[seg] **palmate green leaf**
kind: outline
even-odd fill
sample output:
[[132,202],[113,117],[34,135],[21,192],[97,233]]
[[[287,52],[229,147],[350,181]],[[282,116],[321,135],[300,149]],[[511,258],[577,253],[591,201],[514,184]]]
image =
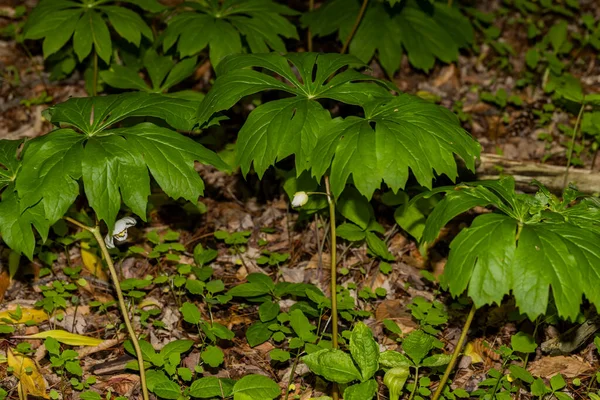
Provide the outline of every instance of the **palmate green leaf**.
[[8,185],[15,180],[18,170],[20,166],[20,162],[17,158],[17,153],[20,146],[23,142],[22,138],[21,140],[0,140],[0,190],[4,189]]
[[475,158],[479,155],[480,145],[460,127],[454,115],[448,110],[407,94],[389,99],[377,99],[365,105],[365,118],[353,117],[335,119],[326,128],[326,132],[320,136],[312,158],[312,173],[318,180],[330,169],[331,190],[336,196],[340,196],[351,174],[354,184],[359,192],[370,199],[374,191],[380,187],[383,180],[393,191],[404,188],[411,169],[419,184],[431,188],[434,175],[446,174],[451,180],[457,177],[457,168],[453,154],[459,155],[469,169],[473,170]]
[[[25,39],[44,39],[43,46],[44,59],[60,50],[73,36],[73,47],[80,61],[86,58],[90,53],[93,45],[99,57],[109,64],[112,53],[112,44],[108,27],[104,19],[105,15],[117,33],[135,46],[139,46],[143,35],[152,41],[153,37],[152,31],[138,14],[126,8],[119,6],[104,5],[104,2],[97,2],[93,4],[79,0],[42,0],[33,10],[24,27],[24,33]],[[155,12],[165,9],[155,0],[128,0],[127,3],[134,4],[143,9]]]
[[[333,54],[300,53],[283,56],[274,53],[230,56],[217,67],[218,77],[212,89],[201,104],[198,117],[201,124],[207,122],[214,113],[228,109],[244,97],[265,90],[280,90],[295,96],[266,103],[253,110],[239,133],[236,154],[243,173],[247,174],[252,164],[258,175],[262,176],[267,168],[278,161],[295,153],[298,176],[311,166],[311,155],[319,137],[330,120],[330,114],[316,101],[325,97],[358,106],[374,97],[391,96],[388,90],[381,85],[359,81],[379,81],[374,78],[349,69],[337,75],[327,82],[329,78],[343,67],[358,67],[364,65],[353,56]],[[265,73],[245,68],[258,67],[277,74],[285,79],[285,83]],[[294,74],[294,68],[298,70],[299,78]]]
[[[519,195],[514,192],[514,180],[510,177],[498,182],[478,182],[472,187],[450,192],[438,205],[427,221],[425,241],[431,243],[434,231],[451,219],[474,205],[494,206],[499,213],[479,215],[470,227],[461,231],[450,245],[450,253],[441,282],[455,297],[466,290],[477,308],[485,304],[500,303],[505,295],[512,293],[520,310],[533,320],[546,311],[549,299],[550,289],[559,315],[564,318],[574,319],[578,315],[583,295],[595,306],[600,308],[600,296],[596,283],[600,275],[600,205],[586,201],[569,208],[569,203],[548,197],[548,193],[543,187],[536,196]],[[466,206],[460,206],[461,200]]]
[[187,7],[168,21],[168,26],[163,39],[163,49],[168,51],[177,41],[177,50],[182,57],[196,55],[208,46],[210,51],[211,62],[215,67],[226,55],[241,53],[243,49],[242,38],[243,36],[251,53],[267,52],[273,50],[280,52],[286,51],[282,37],[298,39],[296,28],[287,20],[286,16],[298,14],[294,10],[270,0],[227,0],[222,2],[212,1],[205,1],[185,2]]
[[[377,51],[379,62],[390,77],[400,66],[403,49],[408,53],[409,60],[413,66],[428,71],[433,67],[436,58],[446,62],[457,61],[459,49],[470,45],[473,41],[473,30],[469,21],[457,9],[449,7],[440,1],[431,3],[415,0],[408,0],[403,2],[390,0],[389,4],[378,2],[370,2],[358,28],[350,42],[349,53],[368,63]],[[305,26],[310,28],[314,36],[327,36],[337,31],[339,40],[344,42],[351,31],[362,2],[358,0],[330,0],[315,11],[303,15],[301,20]]]
[[193,109],[186,101],[170,99],[163,96],[139,93],[103,97],[71,99],[50,109],[46,116],[55,124],[69,124],[76,129],[62,128],[29,142],[24,154],[22,167],[16,181],[16,188],[20,198],[20,210],[24,211],[38,204],[43,208],[45,217],[52,224],[62,217],[79,194],[79,179],[82,178],[85,194],[91,206],[96,212],[99,219],[104,220],[111,230],[121,205],[121,200],[145,221],[147,200],[150,193],[149,171],[168,196],[195,202],[203,192],[204,185],[194,168],[195,160],[222,168],[226,166],[218,156],[193,140],[168,129],[149,122],[141,123],[128,128],[108,129],[114,124],[128,117],[149,116],[162,119],[180,127],[190,127],[192,123],[187,119]]

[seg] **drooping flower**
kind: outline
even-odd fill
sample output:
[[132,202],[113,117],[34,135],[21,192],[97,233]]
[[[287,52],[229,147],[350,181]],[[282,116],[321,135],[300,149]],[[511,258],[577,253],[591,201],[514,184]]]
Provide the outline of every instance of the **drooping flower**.
[[295,192],[292,202],[292,207],[300,207],[304,205],[308,202],[308,195],[305,191]]
[[114,241],[116,240],[117,244],[124,242],[128,236],[128,228],[136,225],[136,220],[131,217],[125,217],[116,221],[112,234],[107,234],[104,240],[106,245],[109,250],[115,247]]

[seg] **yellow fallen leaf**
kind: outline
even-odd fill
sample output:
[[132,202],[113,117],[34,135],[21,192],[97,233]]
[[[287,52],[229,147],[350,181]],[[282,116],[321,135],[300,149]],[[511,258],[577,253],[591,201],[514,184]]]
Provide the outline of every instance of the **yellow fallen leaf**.
[[473,342],[469,342],[465,345],[464,354],[465,356],[469,356],[471,359],[471,363],[474,364],[483,362],[483,358],[482,357],[478,352]]
[[[0,312],[0,325],[4,325],[8,323],[14,324],[17,323],[24,323],[31,320],[39,324],[40,323],[45,321],[48,319],[48,315],[44,311],[40,309],[26,308],[21,308],[21,317],[17,320],[12,319],[10,314],[14,315],[18,305],[10,305],[8,309]],[[9,321],[11,322],[6,322],[5,320]]]
[[108,281],[108,277],[102,267],[103,266],[101,260],[90,248],[89,243],[85,242],[81,242],[81,256],[84,267],[88,271],[97,278],[103,281]]
[[15,355],[9,347],[7,354],[8,358],[8,366],[13,368],[13,374],[19,379],[19,383],[24,393],[25,398],[29,395],[40,397],[48,399],[47,390],[47,385],[37,366],[33,360],[27,357],[19,355]]
[[14,336],[15,338],[26,339],[44,339],[48,337],[51,337],[61,343],[74,346],[97,346],[104,341],[103,340],[77,334],[62,330],[51,330],[25,336]]

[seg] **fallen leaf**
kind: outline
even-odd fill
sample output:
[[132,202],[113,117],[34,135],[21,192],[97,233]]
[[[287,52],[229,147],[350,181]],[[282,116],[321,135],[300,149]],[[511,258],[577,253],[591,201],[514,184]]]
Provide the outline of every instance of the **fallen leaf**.
[[529,372],[536,376],[548,379],[559,373],[568,378],[575,378],[593,370],[592,366],[586,362],[579,359],[573,356],[547,356],[531,363],[528,369]]
[[71,333],[67,331],[61,330],[48,330],[50,331],[41,332],[33,335],[23,336],[14,336],[14,338],[27,339],[44,339],[48,337],[51,337],[64,344],[75,346],[96,346],[100,345],[103,341],[102,339],[98,339],[82,335]]
[[6,291],[9,287],[11,282],[9,275],[6,271],[2,271],[0,274],[0,302],[2,302],[4,298],[4,295]]
[[86,270],[94,276],[100,280],[107,282],[108,281],[108,277],[103,269],[102,261],[91,249],[89,243],[85,242],[81,242],[81,254],[82,262]]
[[34,361],[27,357],[19,355],[15,355],[9,347],[7,357],[8,366],[13,368],[13,374],[19,379],[19,383],[24,393],[25,398],[29,395],[46,398],[50,398],[47,394],[47,384]]
[[466,343],[466,345],[464,351],[464,355],[470,357],[472,365],[473,364],[484,362],[483,361],[483,354],[481,354],[479,350],[480,350],[473,341]]
[[11,318],[11,313],[13,316],[18,305],[14,304],[13,305],[9,305],[8,309],[0,312],[0,325],[4,325],[8,323],[3,320],[8,320],[10,324],[19,324],[24,323],[28,321],[33,321],[38,324],[47,320],[48,316],[44,311],[40,309],[26,308],[21,308],[21,318],[15,320]]

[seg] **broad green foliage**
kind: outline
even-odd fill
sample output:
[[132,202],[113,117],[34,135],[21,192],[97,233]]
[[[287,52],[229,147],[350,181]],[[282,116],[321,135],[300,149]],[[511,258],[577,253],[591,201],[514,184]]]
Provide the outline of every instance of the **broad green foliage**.
[[457,175],[457,169],[453,154],[459,155],[465,162],[468,169],[474,169],[474,162],[480,151],[480,145],[460,127],[455,116],[448,110],[411,95],[403,94],[396,97],[377,99],[364,104],[365,117],[335,118],[318,139],[312,162],[312,174],[319,180],[330,167],[331,190],[337,196],[342,192],[351,174],[354,184],[361,193],[369,199],[383,181],[394,191],[404,188],[409,175],[409,167],[420,184],[431,189],[434,173],[438,175],[445,174],[454,181]]
[[185,2],[185,9],[168,21],[168,27],[164,34],[163,41],[163,49],[168,51],[177,41],[177,50],[182,58],[195,55],[208,46],[212,64],[216,66],[225,56],[242,52],[244,48],[242,38],[246,42],[250,52],[255,53],[267,52],[273,50],[280,52],[286,52],[285,45],[281,37],[299,39],[295,26],[289,22],[285,16],[298,14],[294,10],[270,0],[228,0],[224,1],[209,0]]
[[422,247],[424,251],[435,239],[440,229],[455,216],[476,206],[491,206],[497,209],[496,213],[480,215],[453,240],[442,283],[456,296],[467,290],[477,307],[487,304],[500,303],[503,297],[512,292],[521,311],[533,319],[546,311],[550,287],[560,317],[573,319],[578,315],[583,295],[596,306],[600,308],[600,295],[596,283],[600,276],[600,205],[593,199],[585,199],[570,208],[570,203],[580,196],[578,192],[567,188],[561,201],[543,188],[534,196],[515,194],[513,178],[505,178],[499,181],[485,181],[438,190],[447,192],[446,196],[436,207],[428,219],[423,235]]
[[194,107],[191,102],[143,93],[133,93],[120,95],[90,98],[74,98],[47,110],[46,117],[54,124],[63,127],[27,143],[22,159],[22,164],[16,179],[16,187],[20,200],[19,209],[24,212],[36,211],[44,216],[48,224],[52,224],[62,217],[79,194],[78,179],[82,178],[87,199],[99,218],[105,221],[111,231],[121,204],[121,200],[145,221],[147,198],[150,193],[149,171],[168,196],[194,201],[203,193],[204,185],[194,168],[194,160],[225,168],[225,164],[213,153],[191,139],[151,122],[145,122],[126,128],[114,128],[115,124],[129,117],[151,116],[160,119],[179,129],[191,129]]
[[[239,133],[237,145],[237,156],[243,173],[247,174],[252,163],[257,174],[261,177],[269,166],[290,155],[295,154],[298,174],[310,167],[312,153],[319,137],[331,118],[329,112],[316,100],[327,98],[358,106],[372,97],[391,96],[383,86],[360,81],[378,81],[374,78],[362,74],[351,68],[331,77],[343,67],[359,67],[364,65],[353,56],[333,54],[293,53],[283,56],[273,53],[231,56],[217,67],[218,78],[200,106],[199,122],[204,123],[216,112],[227,110],[245,96],[267,90],[280,90],[293,96],[266,103],[253,110]],[[248,67],[262,68],[278,75],[286,82],[277,79],[266,73],[253,70]],[[298,70],[299,78],[294,74],[294,69]]]
[[[373,338],[371,330],[363,322],[359,322],[355,325],[351,334],[349,346],[350,354],[338,349],[323,349],[307,355],[302,358],[302,361],[315,373],[330,381],[345,384],[357,380],[366,384],[364,386],[356,387],[349,392],[351,393],[355,391],[359,393],[371,393],[373,384],[368,382],[372,382],[371,378],[379,368],[379,347]],[[351,397],[358,399],[371,399],[374,393],[369,397]]]
[[[44,58],[56,53],[73,37],[73,48],[80,61],[86,58],[94,47],[95,51],[102,60],[109,64],[112,54],[112,42],[108,26],[104,19],[105,15],[116,32],[130,43],[139,46],[143,35],[152,42],[153,38],[152,31],[139,14],[123,6],[107,5],[108,1],[78,0],[42,0],[38,6],[34,8],[24,28],[25,39],[44,39],[43,46]],[[122,2],[132,4],[149,12],[160,12],[165,8],[155,0],[126,0]]]
[[[277,161],[294,154],[298,176],[310,167],[314,177],[319,179],[330,170],[331,188],[336,197],[340,195],[351,174],[355,185],[362,195],[370,198],[383,181],[396,191],[405,185],[411,168],[419,183],[430,188],[435,173],[445,174],[454,179],[457,175],[453,152],[463,158],[469,168],[473,169],[475,157],[479,154],[479,145],[459,126],[452,112],[413,96],[405,94],[394,97],[375,79],[350,68],[332,77],[341,67],[362,65],[355,57],[342,55],[306,53],[283,56],[271,54],[231,56],[218,66],[219,77],[200,107],[199,121],[204,124],[212,114],[229,108],[243,97],[260,91],[274,89],[284,91],[295,96],[266,103],[254,109],[239,133],[237,145],[237,157],[243,173],[247,174],[252,164],[260,177],[266,169]],[[330,114],[316,100],[326,98],[364,107],[366,118],[354,117],[331,119]],[[245,68],[262,67],[276,73],[286,80],[287,84],[266,74]],[[300,79],[293,72],[290,63],[297,68]],[[367,80],[378,82],[358,82]]]
[[31,260],[35,246],[35,238],[32,228],[33,224],[43,240],[47,238],[50,226],[44,215],[44,210],[42,204],[36,204],[28,208],[23,207],[16,190],[15,182],[22,164],[21,159],[16,156],[22,140],[0,140],[0,186],[0,190],[3,190],[0,203],[0,232],[7,245],[17,252],[26,254]]
[[[473,41],[473,30],[469,21],[455,8],[449,8],[445,3],[408,0],[404,2],[393,1],[389,4],[377,1],[371,1],[355,34],[350,42],[349,51],[367,64],[377,51],[379,61],[388,75],[392,76],[399,68],[404,48],[408,55],[410,63],[417,68],[429,71],[433,66],[436,58],[446,62],[457,61],[459,49],[470,45]],[[327,36],[337,31],[339,40],[343,43],[348,36],[359,12],[362,1],[356,0],[331,0],[313,12],[303,15],[302,22],[311,29],[312,34],[316,36]]]
[[[175,62],[172,57],[159,55],[155,50],[150,49],[145,52],[143,59],[143,65],[151,84],[149,86],[136,69],[116,64],[111,65],[108,70],[100,72],[100,76],[105,83],[115,88],[136,90],[144,92],[157,93],[164,93],[174,86],[180,83],[195,72],[197,64],[197,57],[192,57],[184,59],[179,62]],[[170,93],[169,96],[184,98],[200,101],[205,97],[203,93],[187,90],[182,92]]]

